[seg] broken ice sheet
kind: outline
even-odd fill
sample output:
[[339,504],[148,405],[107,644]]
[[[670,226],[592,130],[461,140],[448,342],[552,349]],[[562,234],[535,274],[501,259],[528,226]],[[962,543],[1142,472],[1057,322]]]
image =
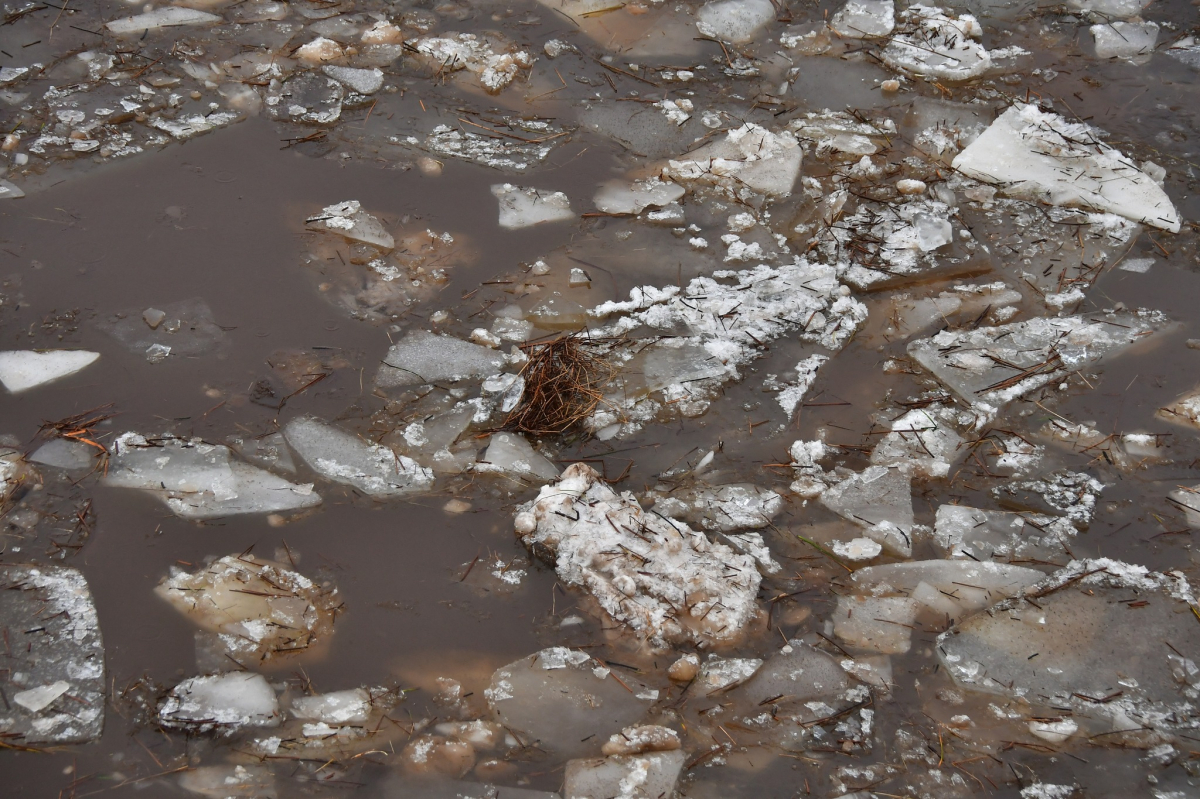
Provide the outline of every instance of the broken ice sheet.
[[336,588],[321,587],[300,574],[273,563],[245,555],[224,557],[191,574],[177,568],[154,589],[157,594],[205,630],[216,633],[221,645],[233,660],[247,666],[279,656],[302,652],[318,641],[331,635],[336,614],[341,602]]
[[0,687],[8,702],[0,714],[0,736],[23,744],[88,742],[98,739],[103,729],[106,699],[104,652],[98,618],[88,585],[80,571],[59,567],[0,564],[0,627],[6,631],[9,643],[5,667],[0,673]]
[[[404,140],[407,144],[422,147],[431,153],[445,157],[452,157],[510,172],[525,172],[545,160],[554,148],[565,142],[572,130],[554,122],[538,120],[525,120],[518,117],[506,117],[502,119],[504,132],[518,138],[499,137],[489,134],[486,128],[475,129],[445,124],[438,125],[423,139],[409,137]],[[492,128],[501,128],[500,124],[492,121]]]
[[1148,63],[1153,55],[1159,31],[1159,24],[1152,22],[1129,22],[1115,21],[1091,26],[1090,30],[1094,39],[1096,56],[1103,59],[1118,58],[1136,65]]
[[887,36],[895,29],[894,0],[848,0],[844,6],[835,13],[829,23],[832,30],[842,37],[860,39]]
[[640,720],[657,696],[657,691],[645,688],[635,677],[624,673],[619,680],[601,663],[582,651],[553,647],[520,659],[495,671],[485,692],[489,706],[503,726],[516,732],[523,745],[535,744],[557,758],[574,757],[596,751],[607,736]]
[[1044,578],[1042,572],[1024,566],[966,560],[924,560],[865,567],[855,571],[851,579],[855,590],[864,595],[879,596],[886,593],[910,597],[937,614],[957,619],[1015,595]]
[[1075,561],[1016,597],[959,623],[938,638],[937,655],[956,682],[968,688],[1074,711],[1074,719],[1087,726],[1089,740],[1100,745],[1160,741],[1159,733],[1197,729],[1196,701],[1200,694],[1200,641],[1194,633],[1196,620],[1189,608],[1197,606],[1188,584],[1180,572],[1154,573],[1142,567],[1107,559]]
[[338,234],[350,240],[364,243],[386,251],[393,249],[395,242],[393,237],[383,226],[379,219],[361,210],[361,204],[357,201],[349,200],[326,207],[317,215],[306,220],[306,224]]
[[1104,488],[1102,483],[1085,473],[1062,470],[1033,480],[1016,481],[994,487],[992,493],[998,503],[1011,509],[1024,510],[1065,517],[1079,529],[1086,529],[1094,516],[1099,495]]
[[923,408],[915,408],[890,422],[890,431],[880,439],[870,456],[871,463],[884,466],[907,465],[929,477],[943,478],[948,475],[950,466],[963,452],[964,441],[955,428],[961,422],[957,410],[933,403]]
[[171,6],[166,6],[148,12],[106,23],[106,27],[113,33],[120,35],[127,34],[136,34],[143,35],[147,32],[172,27],[208,25],[224,21],[221,17],[201,10]]
[[168,347],[173,355],[183,357],[195,357],[219,351],[227,341],[225,331],[215,323],[212,312],[202,299],[195,298],[158,306],[166,314],[165,319],[157,328],[151,328],[143,319],[144,307],[125,310],[102,322],[98,326],[132,352],[141,355],[153,346]]
[[982,30],[976,18],[969,14],[949,15],[941,8],[916,4],[901,12],[895,32],[880,56],[888,66],[911,75],[950,81],[964,81],[981,76],[994,66],[992,56],[982,43]]
[[755,193],[781,198],[790,194],[801,167],[802,153],[795,136],[791,132],[774,133],[756,124],[747,123],[738,128],[726,131],[724,135],[677,159],[669,161],[662,171],[663,178],[688,186],[705,185],[715,186],[737,199]]
[[100,353],[85,351],[57,350],[0,351],[0,381],[9,392],[15,394],[46,384],[81,371],[100,357]]
[[195,677],[182,681],[160,701],[158,708],[158,721],[165,727],[201,733],[214,731],[228,736],[246,727],[277,727],[281,722],[281,713],[276,694],[263,676],[249,672],[230,672],[208,676]]
[[614,214],[638,214],[649,207],[662,207],[678,200],[685,194],[685,190],[676,184],[658,179],[651,179],[628,184],[624,181],[614,180],[603,184],[593,199],[598,211]]
[[668,797],[674,795],[677,781],[687,759],[683,751],[676,750],[632,755],[616,755],[605,758],[571,760],[566,765],[563,778],[563,799],[590,799],[597,797],[641,796],[648,797]]
[[617,494],[585,463],[570,465],[557,483],[543,487],[536,500],[520,509],[514,522],[518,534],[530,549],[546,551],[554,558],[559,576],[566,584],[584,587],[613,618],[630,626],[636,634],[660,648],[670,641],[692,641],[713,644],[738,640],[758,613],[756,598],[760,577],[752,557],[737,553],[678,522],[642,510],[631,494]]
[[148,437],[135,433],[125,433],[116,439],[110,449],[107,472],[102,482],[112,487],[141,489],[159,498],[178,516],[189,519],[208,519],[234,515],[302,510],[320,505],[321,499],[310,484],[294,484],[269,472],[236,460],[226,446],[206,443],[199,439],[185,439],[170,435]]
[[911,557],[911,537],[914,524],[910,474],[897,467],[872,466],[858,474],[853,474],[825,490],[821,495],[821,501],[829,509],[864,528],[864,534],[881,545],[891,553],[901,557]]
[[1041,561],[1050,562],[1069,555],[1070,541],[1079,530],[1065,518],[1029,512],[1022,513],[988,510],[956,505],[942,505],[937,509],[934,536],[934,544],[944,557],[980,561]]
[[1053,205],[1078,206],[1117,214],[1135,221],[1173,232],[1180,231],[1180,217],[1161,186],[1123,154],[1101,141],[1105,134],[1083,122],[1072,122],[1056,114],[1040,110],[1036,105],[1017,103],[1006,110],[985,132],[954,159],[953,168],[970,177],[999,185],[1002,192],[1010,196]]
[[535,188],[520,187],[505,183],[493,185],[490,189],[499,202],[499,224],[501,228],[512,230],[528,227],[543,223],[571,220],[575,218],[568,197],[564,193],[540,190]]
[[297,417],[284,426],[284,435],[289,445],[308,465],[313,471],[334,482],[351,486],[369,495],[383,498],[404,496],[428,488],[434,480],[434,473],[406,456],[400,455],[382,445],[370,443],[351,433],[312,417]]
[[[810,112],[788,123],[788,129],[794,133],[799,140],[810,143],[819,158],[828,158],[834,153],[840,153],[857,160],[861,156],[874,154],[888,145],[888,139],[896,134],[895,122],[885,117],[877,121],[864,121],[860,117],[844,112],[826,110],[822,112]],[[892,0],[885,0],[887,6],[891,8]]]
[[506,357],[495,350],[448,336],[437,335],[423,330],[412,330],[390,348],[376,375],[376,386],[386,389],[406,386],[450,382],[475,378],[483,378],[498,374],[506,363]]
[[1167,320],[1157,312],[1141,310],[1130,312],[1103,312],[1063,318],[1037,318],[1001,326],[955,331],[944,330],[931,338],[915,340],[906,347],[909,354],[975,410],[982,422],[993,418],[1004,405],[1071,372],[1090,366],[1105,356],[1119,351],[1165,326]]
[[559,475],[559,469],[548,459],[534,449],[524,437],[518,434],[497,432],[491,436],[486,450],[474,467],[476,472],[504,474],[524,481],[537,483],[555,480]]

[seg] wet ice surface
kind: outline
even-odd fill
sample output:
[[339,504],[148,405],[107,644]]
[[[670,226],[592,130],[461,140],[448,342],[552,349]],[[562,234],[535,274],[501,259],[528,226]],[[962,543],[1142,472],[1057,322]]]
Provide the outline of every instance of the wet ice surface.
[[[13,4],[0,24],[0,333],[0,403],[0,569],[4,574],[0,733],[6,791],[19,796],[135,791],[146,796],[695,797],[1190,796],[1196,792],[1195,719],[1200,678],[1192,538],[1200,524],[1196,325],[1196,9],[1179,1],[1073,0],[1064,6],[729,0],[395,4],[366,1]],[[578,356],[600,360],[584,391],[543,383],[536,356],[575,333]],[[546,432],[530,402],[576,401],[565,433]]]

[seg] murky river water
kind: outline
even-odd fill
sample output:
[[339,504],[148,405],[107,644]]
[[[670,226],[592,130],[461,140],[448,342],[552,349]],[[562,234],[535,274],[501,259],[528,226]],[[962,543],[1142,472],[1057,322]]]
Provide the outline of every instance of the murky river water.
[[[779,493],[782,505],[759,531],[780,569],[763,573],[751,622],[731,640],[647,642],[514,536],[514,517],[547,480],[458,466],[405,496],[377,499],[323,475],[306,457],[282,478],[314,485],[324,502],[308,512],[181,518],[152,493],[105,485],[105,466],[71,471],[34,463],[7,483],[0,563],[68,566],[83,573],[99,616],[107,692],[102,735],[94,743],[64,744],[0,732],[0,782],[4,796],[189,796],[179,779],[195,768],[238,763],[269,768],[274,787],[212,788],[211,796],[452,796],[428,775],[511,789],[562,792],[567,757],[521,739],[472,750],[465,767],[414,765],[411,743],[447,721],[494,718],[483,694],[497,669],[548,647],[571,647],[659,692],[634,721],[676,729],[686,758],[674,790],[686,797],[927,796],[1200,796],[1195,704],[1140,739],[1089,727],[1061,741],[1030,734],[1049,700],[981,692],[954,681],[935,651],[950,619],[918,615],[901,650],[857,644],[831,624],[856,568],[948,556],[936,541],[942,505],[1059,515],[1043,501],[1007,500],[992,490],[1069,469],[1104,483],[1091,515],[1056,553],[995,556],[1051,575],[1074,560],[1106,558],[1197,579],[1190,520],[1168,493],[1200,481],[1197,429],[1159,412],[1196,388],[1199,337],[1197,51],[1181,56],[1197,23],[1194,3],[1154,2],[1137,17],[1161,25],[1151,50],[1125,58],[1098,58],[1089,25],[1121,15],[1035,4],[964,3],[950,14],[975,13],[994,63],[969,79],[923,78],[886,63],[889,38],[844,38],[823,29],[842,3],[779,2],[746,38],[696,29],[701,3],[220,2],[179,3],[220,19],[120,35],[104,25],[152,7],[105,0],[6,4],[0,42],[0,71],[4,176],[25,195],[0,201],[0,339],[9,350],[68,349],[100,353],[94,365],[52,383],[0,396],[0,430],[26,458],[54,434],[43,425],[84,413],[112,415],[82,436],[108,449],[124,431],[222,443],[266,437],[309,415],[433,464],[397,431],[479,394],[479,375],[453,386],[376,388],[389,348],[413,331],[432,330],[465,340],[505,319],[532,319],[529,339],[611,323],[586,311],[644,286],[679,287],[720,270],[828,262],[867,315],[821,343],[786,325],[704,384],[706,408],[673,411],[670,378],[651,390],[658,412],[530,440],[560,469],[581,460],[649,507],[651,489],[743,483]],[[402,699],[372,719],[377,737],[356,748],[264,757],[248,743],[270,729],[219,735],[158,725],[154,704],[182,680],[213,671],[197,661],[196,624],[154,593],[165,577],[238,553],[272,560],[340,592],[334,632],[302,652],[254,666],[285,696],[379,686]],[[1046,317],[1092,317],[1110,309],[1154,309],[1164,316],[1128,349],[1068,369],[973,424],[961,422],[945,473],[915,472],[911,549],[861,561],[828,555],[870,526],[793,491],[793,441],[825,441],[824,476],[830,487],[881,462],[871,452],[906,409],[934,405],[977,411],[910,358],[910,341]],[[1035,102],[1107,132],[1112,148],[1165,169],[1164,189],[1183,223],[1178,233],[1126,221],[1120,237],[1081,249],[1091,221],[1048,224],[981,200],[950,162],[1012,103]],[[867,729],[833,730],[793,743],[713,709],[749,701],[734,692],[700,696],[666,672],[683,652],[766,659],[797,639],[841,660],[889,655],[890,678],[866,691]],[[838,125],[875,124],[865,146],[796,131],[805,156],[793,191],[761,192],[749,180],[693,182],[660,213],[603,212],[592,200],[602,183],[648,178],[685,154],[749,123],[776,134],[824,109],[854,112]],[[955,234],[897,267],[888,235],[854,209],[899,207],[910,200],[886,187],[918,178]],[[123,343],[113,326],[197,297],[210,309],[212,341],[192,352],[187,320],[165,359]],[[355,200],[395,238],[402,278],[383,281],[368,263],[381,253],[305,222],[343,200]],[[537,59],[511,67],[511,84],[487,94],[487,74],[420,50],[422,40],[471,31],[503,52],[525,51]],[[568,196],[571,218],[510,230],[498,225],[494,185],[508,182]],[[916,326],[910,303],[998,281],[1015,299],[946,305]],[[792,415],[776,398],[804,357],[828,355]],[[455,455],[473,462],[505,419],[495,413],[458,435]],[[1200,661],[1200,624],[1180,601],[1170,648]],[[382,70],[382,89],[345,90],[320,64]],[[336,118],[290,122],[305,74],[320,82],[303,102],[338,106]],[[1087,591],[1131,604],[1123,630],[1139,630],[1138,588],[1105,586]],[[474,163],[436,143],[439,123],[479,146]],[[1126,454],[1124,433],[1156,435],[1154,455]],[[629,340],[690,335],[680,322],[669,331],[630,324]],[[623,365],[626,395],[651,381],[637,359]],[[614,727],[600,727],[573,757],[597,758]],[[1073,645],[1089,659],[1115,630],[1095,629]],[[1099,433],[1065,443],[1044,432],[1054,422]],[[948,152],[932,152],[928,130],[957,126]],[[6,708],[24,685],[6,665],[0,672]],[[458,680],[467,699],[448,706],[437,679]],[[879,266],[871,281],[854,285],[845,264]],[[334,51],[307,56],[296,50],[321,35]],[[1072,786],[1077,793],[1020,793],[1038,784]],[[1079,297],[1047,302],[1078,276]],[[678,125],[662,100],[689,100]],[[849,190],[833,216],[822,203],[843,187]],[[153,124],[191,119],[185,136]],[[555,291],[559,317],[537,308]],[[734,243],[759,247],[739,258]]]

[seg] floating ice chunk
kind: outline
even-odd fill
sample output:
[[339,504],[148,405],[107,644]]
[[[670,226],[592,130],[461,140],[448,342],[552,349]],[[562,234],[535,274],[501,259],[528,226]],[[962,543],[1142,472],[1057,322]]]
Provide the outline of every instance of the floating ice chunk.
[[1046,721],[1034,720],[1029,722],[1028,728],[1031,734],[1056,745],[1060,745],[1064,743],[1079,730],[1078,723],[1068,718],[1056,721]]
[[475,466],[477,472],[494,472],[537,482],[555,481],[559,475],[559,469],[544,456],[537,452],[522,436],[511,433],[494,433],[484,454]]
[[54,381],[81,371],[100,357],[100,353],[85,351],[59,350],[0,351],[0,381],[10,393],[19,393]]
[[693,524],[706,530],[729,533],[747,529],[765,528],[783,509],[783,500],[776,492],[749,484],[731,484],[713,487],[699,485],[652,492],[649,497],[655,499],[654,512]]
[[795,441],[789,449],[793,471],[796,478],[789,489],[805,498],[814,498],[827,489],[825,469],[817,462],[826,456],[826,449],[822,440]]
[[1094,364],[1104,356],[1118,351],[1165,325],[1165,319],[1154,311],[1111,312],[1059,318],[1038,318],[996,327],[940,332],[931,338],[915,340],[907,346],[908,354],[985,417],[990,418],[1010,401],[1061,378],[1065,374]]
[[869,538],[855,538],[848,542],[836,541],[831,544],[831,549],[837,557],[852,562],[863,562],[872,560],[882,552],[882,545]]
[[343,58],[345,54],[342,48],[337,42],[323,36],[318,37],[296,49],[294,54],[297,59],[309,65],[316,65]]
[[17,199],[25,196],[24,191],[10,181],[4,180],[0,180],[0,200],[7,199]]
[[536,500],[519,511],[515,519],[515,528],[527,546],[541,546],[555,554],[557,571],[566,584],[584,586],[612,617],[631,626],[635,632],[659,646],[668,641],[691,641],[713,643],[737,640],[757,613],[756,595],[761,578],[751,557],[737,553],[680,523],[643,511],[631,494],[617,495],[587,464],[575,463],[566,470],[558,483],[543,487]]
[[1009,196],[1063,206],[1079,206],[1120,215],[1135,221],[1174,232],[1180,230],[1180,218],[1169,198],[1158,184],[1123,154],[1099,140],[1104,134],[1085,123],[1069,121],[1056,114],[1042,111],[1034,105],[1016,104],[1007,110],[978,138],[954,159],[953,167],[969,177],[1001,185],[1001,190]]
[[603,750],[604,755],[621,755],[640,754],[656,751],[673,751],[681,748],[679,734],[674,730],[660,725],[642,725],[623,729],[620,733],[612,735],[604,745]]
[[230,124],[238,119],[239,115],[234,112],[214,112],[207,114],[200,114],[182,115],[173,119],[169,119],[158,116],[151,119],[150,123],[153,127],[163,131],[175,138],[181,140],[188,139]]
[[29,461],[57,468],[69,470],[89,469],[95,467],[97,457],[101,451],[81,442],[62,438],[56,438],[44,444],[29,456]]
[[781,651],[771,656],[748,682],[731,692],[732,696],[759,706],[778,703],[784,707],[816,700],[832,700],[851,686],[852,682],[834,658],[798,640],[789,641]]
[[290,710],[296,718],[310,720],[332,725],[353,724],[366,722],[370,714],[371,706],[371,696],[364,688],[347,690],[292,699]]
[[159,438],[150,438],[134,433],[126,433],[116,439],[111,449],[105,485],[145,490],[159,498],[179,517],[193,519],[207,519],[233,515],[297,510],[317,506],[322,500],[310,484],[298,485],[265,471],[233,459],[228,447],[166,435]]
[[905,654],[910,650],[912,629],[921,606],[915,599],[903,597],[875,597],[839,596],[837,606],[833,615],[834,633],[849,645],[858,649],[885,654]]
[[496,197],[499,203],[499,226],[506,229],[519,229],[547,222],[567,221],[575,218],[567,195],[561,192],[544,192],[534,188],[517,187],[511,184],[496,184],[491,187],[492,194]]
[[606,797],[669,797],[675,795],[675,786],[687,758],[682,750],[675,750],[636,755],[617,755],[599,759],[571,760],[566,764],[563,786],[563,799],[598,799]]
[[954,421],[954,413],[941,408],[931,407],[911,410],[891,423],[891,432],[882,437],[870,455],[871,464],[887,466],[909,465],[929,477],[940,478],[947,476],[952,462],[957,458],[965,441],[951,425]]
[[[826,490],[821,496],[822,504],[847,519],[860,525],[868,530],[868,537],[876,538],[870,531],[881,524],[890,525],[906,538],[911,532],[914,522],[911,489],[911,477],[898,467],[872,466],[858,474],[852,475]],[[889,541],[878,541],[888,547]]]
[[1152,22],[1117,22],[1093,25],[1090,29],[1095,42],[1096,57],[1104,59],[1117,58],[1129,61],[1134,64],[1143,64],[1148,62],[1153,54],[1159,31],[1159,24]]
[[269,115],[274,119],[319,125],[331,125],[340,118],[345,91],[341,83],[320,73],[306,71],[293,75],[277,85],[273,80],[264,101]]
[[602,185],[594,198],[595,205],[601,212],[617,214],[637,214],[649,207],[662,207],[678,200],[685,194],[684,188],[676,184],[658,179],[636,181],[631,186],[620,180],[610,181]]
[[[1079,795],[1079,788],[1075,785],[1053,784],[1036,781],[1034,783],[1021,789],[1020,794],[1021,799],[1073,799]],[[1162,794],[1158,794],[1164,799],[1174,799]]]
[[1118,19],[1128,19],[1138,15],[1152,0],[1067,0],[1067,7],[1072,10],[1093,14],[1105,20]]
[[1098,497],[1105,486],[1088,474],[1063,470],[1034,480],[1007,483],[992,489],[992,494],[1001,505],[1017,510],[1026,510],[1064,516],[1080,529],[1086,529],[1095,513]]
[[180,775],[179,784],[186,791],[215,799],[229,799],[245,797],[249,799],[276,799],[277,793],[274,774],[267,765],[238,765],[193,766]]
[[386,251],[393,249],[395,245],[394,237],[389,234],[377,218],[361,210],[361,204],[357,201],[351,200],[335,204],[324,208],[321,213],[306,220],[306,224],[338,234],[352,241],[357,241],[374,246]]
[[1188,526],[1193,529],[1200,529],[1200,486],[1189,487],[1181,486],[1168,494],[1169,501],[1175,506],[1184,510]]
[[974,16],[967,14],[951,17],[941,8],[916,4],[902,11],[897,31],[883,51],[882,59],[889,67],[914,75],[953,81],[965,81],[982,75],[992,67],[992,57],[981,43],[982,29]]
[[[1200,69],[1200,43],[1192,36],[1186,36],[1176,41],[1166,49],[1166,53],[1183,63],[1191,67]],[[4,194],[0,194],[1,199]]]
[[747,123],[738,128],[727,131],[725,136],[702,146],[677,160],[669,160],[662,173],[664,178],[686,184],[695,183],[713,185],[739,197],[743,188],[777,198],[789,195],[800,171],[802,152],[794,135],[789,132],[775,133],[752,123]]
[[97,739],[103,730],[106,690],[103,646],[96,612],[87,583],[78,571],[66,568],[0,564],[0,624],[7,636],[6,664],[0,674],[0,689],[9,700],[0,714],[0,733],[6,738],[25,743],[81,743]]
[[872,595],[888,589],[901,594],[909,594],[924,604],[929,603],[914,594],[919,585],[925,585],[933,589],[943,599],[951,600],[959,609],[970,612],[981,610],[1000,600],[1013,596],[1042,579],[1044,575],[1037,570],[1021,566],[988,562],[977,563],[967,560],[927,560],[871,566],[855,571],[852,580],[856,590],[865,595]]
[[433,482],[434,474],[408,457],[400,455],[381,445],[367,443],[357,436],[312,417],[300,417],[289,422],[284,429],[284,434],[290,446],[313,470],[332,481],[352,486],[369,495],[380,497],[398,497],[425,489]]
[[6,85],[14,82],[31,71],[29,67],[4,67],[0,69],[0,85]]
[[646,689],[632,675],[624,675],[618,680],[598,661],[581,651],[555,647],[525,657],[497,670],[485,694],[490,707],[504,726],[524,734],[521,739],[560,757],[572,757],[592,751],[606,736],[639,721],[657,694]]
[[464,69],[476,75],[482,87],[488,92],[494,94],[506,87],[522,69],[527,69],[532,66],[534,59],[528,52],[513,49],[509,52],[496,52],[487,40],[470,33],[450,33],[443,37],[434,37],[418,40],[415,46],[416,51],[426,57],[432,66],[440,71],[451,72]]
[[326,75],[338,81],[356,93],[364,95],[371,95],[378,91],[383,85],[384,74],[379,68],[363,69],[332,65],[326,65],[321,69]]
[[1123,271],[1139,274],[1146,274],[1155,264],[1157,259],[1151,258],[1134,258],[1123,260],[1117,268]]
[[891,34],[895,27],[895,12],[893,0],[850,0],[831,18],[830,27],[839,35],[846,38],[859,39],[881,37]]
[[756,658],[725,658],[710,656],[703,664],[698,675],[689,690],[700,696],[711,696],[728,690],[744,683],[754,676],[763,664],[763,660]]
[[1106,559],[1075,561],[1018,596],[961,622],[939,637],[936,650],[943,667],[962,686],[1074,711],[1075,718],[1097,719],[1110,725],[1103,740],[1117,746],[1126,738],[1154,741],[1155,732],[1192,728],[1197,679],[1180,666],[1200,660],[1200,640],[1194,633],[1196,620],[1189,608],[1196,601],[1180,572],[1155,573],[1141,567]]
[[[790,122],[788,127],[799,139],[814,142],[818,156],[827,157],[834,152],[857,156],[871,155],[877,152],[895,132],[895,123],[886,118],[876,123],[864,121],[846,112],[826,110],[820,113],[810,112]],[[890,9],[893,0],[884,0]]]
[[1014,560],[1023,559],[1047,560],[1069,554],[1069,541],[1078,533],[1077,528],[1066,519],[1034,513],[1020,513],[984,510],[964,506],[942,505],[937,510],[934,537],[934,544],[945,557],[981,561],[996,559]]
[[[434,154],[458,158],[505,171],[523,172],[546,159],[556,146],[566,141],[566,136],[570,131],[547,121],[521,119],[517,117],[505,117],[503,121],[504,127],[527,140],[504,139],[468,129],[464,130],[446,125],[438,125],[425,137],[423,147]],[[409,137],[406,142],[414,145],[421,142],[416,137]]]
[[139,34],[168,27],[211,24],[224,21],[220,16],[199,10],[174,6],[165,6],[155,10],[106,23],[106,27],[113,33],[120,35],[125,34]]
[[706,4],[697,11],[697,28],[703,35],[736,44],[751,42],[760,31],[776,18],[775,6],[768,0],[717,0]]
[[778,392],[777,400],[786,413],[789,420],[793,418],[796,411],[815,381],[819,368],[829,360],[828,356],[820,355],[813,355],[797,363],[796,368],[797,378],[795,382],[787,385]]
[[340,598],[336,589],[322,588],[300,574],[273,563],[246,555],[224,557],[192,574],[177,570],[155,588],[156,593],[203,629],[218,634],[222,646],[237,663],[252,664],[278,655],[303,651],[316,641],[331,634]]
[[423,330],[412,330],[390,348],[376,375],[376,385],[385,389],[405,386],[458,381],[467,379],[489,377],[500,372],[506,361],[505,356],[495,350],[448,336],[437,335]]
[[134,353],[142,354],[157,345],[178,356],[187,357],[205,355],[220,349],[226,339],[225,331],[215,323],[211,310],[203,300],[194,298],[161,306],[166,319],[155,328],[149,327],[143,319],[144,307],[122,311],[100,324],[100,328]]
[[279,725],[281,716],[276,695],[264,677],[248,672],[234,672],[187,679],[177,685],[158,705],[158,720],[163,726],[200,732],[219,731],[225,734],[231,734],[244,727],[274,727]]

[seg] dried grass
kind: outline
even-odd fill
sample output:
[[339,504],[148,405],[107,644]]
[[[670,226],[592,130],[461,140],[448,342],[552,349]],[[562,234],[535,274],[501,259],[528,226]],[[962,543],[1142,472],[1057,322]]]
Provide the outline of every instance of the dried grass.
[[565,433],[578,426],[591,415],[603,400],[602,388],[614,375],[615,369],[608,361],[594,354],[596,342],[580,334],[569,334],[547,341],[520,345],[529,358],[521,372],[525,385],[521,401],[505,420],[504,428],[534,435],[555,435]]

